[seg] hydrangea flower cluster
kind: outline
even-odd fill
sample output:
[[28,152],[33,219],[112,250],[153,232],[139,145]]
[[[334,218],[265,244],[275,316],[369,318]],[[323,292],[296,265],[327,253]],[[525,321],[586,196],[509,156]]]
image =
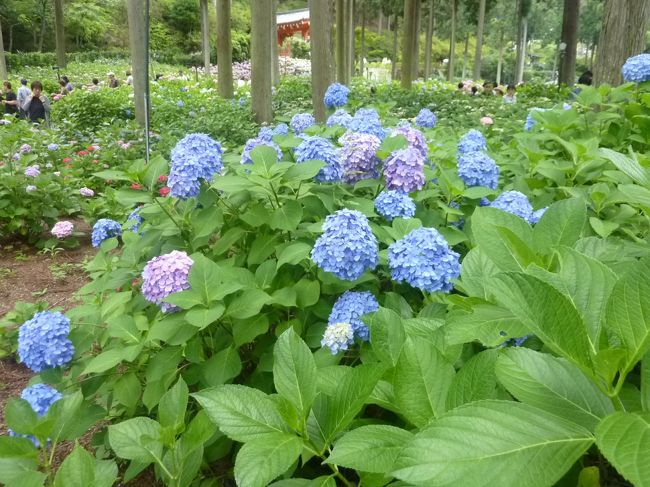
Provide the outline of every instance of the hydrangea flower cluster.
[[416,206],[414,202],[407,193],[391,190],[384,190],[375,199],[374,205],[377,212],[389,221],[399,217],[404,218],[409,218],[414,216],[416,210]]
[[257,138],[248,139],[242,152],[241,159],[241,164],[252,164],[253,162],[250,153],[251,150],[260,145],[264,145],[270,147],[276,151],[279,162],[283,157],[282,151],[278,145],[272,139],[267,139],[260,137]]
[[415,124],[423,128],[433,128],[437,123],[437,117],[432,111],[427,108],[422,108],[415,119]]
[[386,137],[386,131],[382,126],[378,113],[375,109],[367,108],[360,108],[355,114],[353,118],[348,123],[347,128],[351,131],[372,134],[382,140]]
[[32,166],[28,166],[25,170],[24,172],[25,176],[34,178],[39,176],[40,174],[40,169],[38,165],[34,165]]
[[320,344],[329,348],[331,352],[334,356],[341,351],[346,351],[354,341],[354,334],[352,326],[350,323],[337,323],[327,326]]
[[301,113],[293,116],[290,123],[292,129],[297,135],[302,133],[308,128],[317,123],[312,114],[306,113]]
[[339,153],[331,141],[319,136],[310,136],[302,135],[303,141],[295,148],[294,153],[297,163],[302,163],[311,160],[321,160],[327,164],[319,171],[315,178],[318,182],[336,182],[340,181],[343,173]]
[[279,123],[273,130],[273,134],[276,135],[288,135],[289,131],[289,128],[287,124],[283,123]]
[[[266,141],[272,141],[273,136],[274,134],[273,132],[273,128],[266,126],[262,126],[259,131],[257,137],[259,139]],[[254,139],[250,139],[248,140],[252,140]]]
[[403,238],[390,245],[388,251],[388,261],[392,277],[397,282],[406,282],[413,287],[429,292],[441,291],[448,292],[452,290],[453,286],[451,280],[456,278],[460,275],[461,267],[459,261],[459,254],[451,250],[446,240],[436,229],[422,227],[412,231]]
[[324,104],[329,108],[337,108],[343,106],[347,104],[350,91],[348,87],[342,84],[338,83],[332,83],[327,89],[324,96]]
[[59,145],[55,143],[50,143],[47,147],[48,150],[51,151],[55,151],[59,149]]
[[168,179],[168,183],[172,196],[184,199],[198,195],[200,188],[201,180],[211,181],[214,174],[220,172],[222,168],[221,156],[223,152],[221,145],[206,134],[194,133],[186,136],[178,142],[171,152],[171,167]]
[[311,259],[324,271],[332,273],[342,280],[353,281],[360,278],[365,271],[374,269],[378,262],[378,246],[377,241],[370,228],[368,220],[363,214],[356,210],[342,209],[327,217],[323,226],[323,233],[317,240],[311,252]]
[[92,228],[91,242],[94,247],[99,247],[103,241],[109,238],[121,236],[122,232],[121,225],[116,221],[109,219],[99,219]]
[[424,158],[419,150],[411,147],[393,151],[390,156],[386,159],[383,170],[386,181],[386,187],[390,190],[399,190],[403,192],[408,193],[421,189],[425,183],[424,168]]
[[530,224],[534,224],[538,223],[547,210],[548,208],[549,207],[545,207],[538,210],[532,212],[532,213],[528,220]]
[[490,206],[515,215],[527,221],[530,219],[533,213],[533,209],[531,204],[526,195],[518,191],[507,191],[500,194],[490,205]]
[[421,153],[424,158],[426,158],[428,152],[428,148],[425,137],[420,131],[409,126],[403,126],[393,129],[392,135],[403,135],[407,140],[408,146],[417,150]]
[[533,108],[527,115],[524,127],[525,130],[528,131],[532,130],[536,123],[535,119],[533,117],[533,112],[537,112],[546,111],[546,109],[538,108]]
[[86,187],[82,187],[79,191],[80,195],[81,195],[85,197],[93,197],[94,195],[94,191],[91,189]]
[[32,148],[29,144],[24,144],[19,148],[20,153],[24,154],[29,153],[31,152]]
[[70,321],[62,313],[44,311],[35,313],[33,317],[20,326],[18,334],[18,354],[22,362],[33,371],[37,373],[47,369],[65,365],[70,362],[74,353],[74,348],[68,337],[70,329]]
[[136,207],[129,215],[127,218],[126,223],[131,223],[129,230],[135,233],[139,233],[140,225],[143,223],[144,219],[139,215],[140,207]]
[[458,156],[458,174],[468,187],[483,186],[492,189],[496,189],[498,184],[500,170],[493,159],[486,154],[480,151],[475,152],[461,153]]
[[342,145],[340,152],[340,157],[343,168],[343,180],[349,184],[353,184],[363,179],[379,178],[378,166],[381,162],[376,153],[382,143],[377,137],[371,134],[351,132],[348,132],[338,139]]
[[487,146],[485,138],[482,133],[475,129],[471,129],[463,136],[458,144],[458,150],[460,154],[461,154],[479,151],[485,149]]
[[74,226],[71,222],[67,221],[59,221],[53,226],[51,230],[51,234],[56,237],[61,239],[69,236],[73,233]]
[[375,297],[369,292],[365,291],[361,292],[351,291],[347,291],[337,299],[328,318],[328,325],[334,325],[338,323],[350,323],[355,337],[365,341],[369,340],[369,329],[361,319],[363,315],[379,310],[379,305]]
[[[55,389],[48,385],[39,383],[24,389],[21,393],[21,398],[29,403],[33,411],[40,417],[45,415],[53,403],[54,403],[63,397],[62,394]],[[9,429],[9,436],[28,438],[38,449],[41,446],[39,441],[32,435],[28,435],[18,434]]]
[[628,58],[622,68],[622,73],[623,79],[628,82],[642,83],[640,82],[650,81],[650,53],[644,53]]
[[25,189],[27,193],[31,193],[37,190],[37,187],[34,185],[27,185]]
[[344,109],[337,109],[333,114],[329,116],[326,123],[327,127],[331,127],[337,125],[347,128],[348,124],[352,120],[352,116]]
[[188,281],[189,274],[193,261],[184,251],[173,251],[171,252],[151,259],[146,265],[142,274],[142,292],[145,299],[159,305],[164,313],[175,311],[179,308],[171,304],[161,301],[166,297],[174,293],[189,289],[190,285]]

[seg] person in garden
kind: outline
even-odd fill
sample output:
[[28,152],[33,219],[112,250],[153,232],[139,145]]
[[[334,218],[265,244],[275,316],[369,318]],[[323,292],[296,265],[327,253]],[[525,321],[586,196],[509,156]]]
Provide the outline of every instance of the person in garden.
[[109,80],[108,85],[110,88],[117,88],[119,85],[119,80],[116,78],[114,73],[110,72],[109,71],[108,76]]
[[43,87],[41,81],[36,80],[31,83],[31,89],[32,93],[28,98],[23,108],[29,120],[34,123],[40,123],[44,121],[47,127],[49,126],[50,102],[48,98],[42,93]]
[[74,88],[74,87],[67,76],[63,76],[62,75],[61,80],[65,82],[65,88],[67,92],[68,93],[72,92]]
[[21,85],[18,89],[17,96],[18,105],[19,109],[19,114],[21,118],[25,118],[26,115],[24,110],[24,106],[28,98],[31,94],[31,91],[27,85],[28,84],[27,80],[23,78],[21,81]]
[[511,84],[510,83],[507,87],[507,91],[505,96],[503,98],[503,102],[506,104],[512,104],[516,103],[516,89],[515,85]]
[[92,82],[88,87],[88,91],[98,91],[100,87],[99,84],[99,80],[98,78],[94,78],[93,77]]
[[4,105],[4,113],[12,115],[18,114],[19,106],[16,93],[13,92],[11,83],[8,81],[3,82],[3,89],[5,96],[1,103]]
[[576,98],[576,96],[580,94],[584,86],[591,86],[593,79],[593,75],[592,71],[588,70],[583,72],[579,78],[578,77],[577,86],[571,92],[568,99],[572,100]]
[[59,82],[60,87],[59,92],[59,93],[61,96],[65,96],[70,93],[69,92],[67,88],[67,84],[65,80],[63,79],[62,78]]

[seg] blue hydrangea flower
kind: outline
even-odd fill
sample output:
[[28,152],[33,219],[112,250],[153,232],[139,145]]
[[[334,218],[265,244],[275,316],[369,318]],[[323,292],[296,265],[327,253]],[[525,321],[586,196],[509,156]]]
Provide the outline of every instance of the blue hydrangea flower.
[[378,246],[377,241],[370,228],[368,220],[363,214],[356,210],[342,209],[327,217],[323,226],[323,234],[317,239],[311,253],[312,260],[323,270],[332,273],[342,280],[354,281],[360,278],[366,270],[373,270],[378,262]]
[[327,326],[321,341],[321,345],[330,348],[332,354],[335,355],[341,351],[346,351],[354,341],[354,334],[352,326],[350,323],[337,323]]
[[475,129],[471,129],[462,137],[458,144],[458,150],[461,154],[483,150],[487,147],[486,140],[482,133]]
[[535,126],[536,122],[536,121],[533,117],[533,112],[540,111],[538,112],[545,111],[546,111],[546,109],[538,108],[533,108],[528,114],[526,119],[524,128],[526,131],[530,131]]
[[347,127],[350,131],[355,132],[366,133],[374,135],[381,140],[385,138],[387,131],[383,128],[377,111],[369,108],[362,108],[357,111],[352,119],[348,123]]
[[348,96],[351,90],[346,86],[339,83],[332,83],[327,89],[324,96],[324,104],[329,108],[337,108],[346,105],[348,101]]
[[214,174],[220,172],[222,168],[221,156],[223,152],[221,145],[206,134],[194,133],[186,136],[178,142],[171,152],[171,167],[167,183],[172,196],[184,199],[198,195],[200,188],[201,180],[211,181]]
[[407,193],[399,191],[385,190],[380,193],[376,198],[374,204],[376,211],[390,221],[398,217],[405,218],[409,218],[414,216],[416,210],[416,206],[414,202]]
[[258,133],[257,138],[265,141],[272,141],[273,139],[274,134],[273,132],[273,128],[265,126],[264,126],[262,127],[261,127]]
[[59,145],[55,143],[50,143],[47,147],[48,150],[51,151],[55,151],[59,149]]
[[121,225],[116,221],[109,219],[99,219],[92,228],[91,242],[94,247],[99,247],[103,241],[109,238],[121,236],[122,232]]
[[468,187],[483,186],[492,189],[496,189],[498,184],[500,170],[495,161],[483,152],[470,152],[466,153],[459,153],[458,158],[458,174]]
[[126,221],[126,224],[131,223],[129,230],[135,233],[139,232],[140,225],[144,222],[143,218],[139,215],[140,207],[136,207],[129,215]]
[[623,79],[628,82],[642,83],[640,82],[650,81],[650,53],[644,53],[628,58],[622,68],[622,73]]
[[[45,415],[53,403],[54,403],[63,397],[62,394],[55,389],[48,385],[39,383],[24,389],[21,393],[21,398],[29,403],[31,407],[38,417],[41,417]],[[41,446],[39,441],[32,435],[25,435],[16,433],[9,429],[9,436],[28,438],[38,449]]]
[[316,121],[312,114],[306,113],[301,113],[293,116],[290,123],[292,129],[297,135],[302,133],[308,128],[316,124]]
[[74,348],[68,337],[70,329],[70,321],[62,313],[44,311],[35,313],[33,317],[20,326],[18,337],[18,354],[20,359],[28,368],[37,373],[47,369],[66,365],[70,362],[74,353]]
[[528,219],[529,223],[534,224],[538,223],[539,221],[545,213],[547,211],[548,207],[544,207],[536,211],[533,211]]
[[376,153],[382,143],[377,137],[371,134],[351,132],[348,132],[338,139],[342,146],[339,152],[341,162],[343,169],[343,181],[349,184],[353,184],[363,179],[379,178],[378,168],[381,162]]
[[250,156],[250,151],[256,147],[260,145],[264,145],[272,148],[277,152],[278,162],[282,159],[283,154],[281,149],[276,143],[271,140],[264,139],[260,137],[256,138],[249,139],[246,143],[241,156],[241,164],[252,164],[253,162]]
[[188,279],[189,273],[194,261],[184,251],[172,251],[172,252],[153,258],[146,264],[142,274],[142,293],[146,300],[159,305],[163,313],[176,311],[179,308],[162,300],[171,294],[189,289],[190,285]]
[[326,123],[327,127],[331,127],[337,125],[347,128],[348,124],[352,120],[352,116],[344,109],[337,109],[333,114],[329,116]]
[[337,323],[349,323],[352,327],[355,336],[360,339],[366,341],[369,339],[369,329],[361,319],[363,315],[379,310],[379,305],[375,297],[369,292],[365,291],[361,292],[351,291],[347,291],[337,299],[328,318],[328,325],[333,325]]
[[424,158],[419,150],[411,147],[394,151],[390,155],[385,162],[383,171],[386,182],[386,187],[391,190],[399,190],[403,192],[408,193],[421,189],[425,183],[424,168]]
[[319,171],[315,178],[318,182],[336,182],[340,181],[343,174],[341,163],[338,151],[331,141],[319,136],[310,136],[302,135],[303,141],[295,148],[294,153],[297,164],[312,160],[321,160],[327,164]]
[[393,135],[403,135],[407,140],[409,147],[416,149],[422,154],[423,158],[426,158],[428,152],[428,148],[425,137],[420,131],[409,126],[406,125],[398,127],[393,130]]
[[419,126],[425,128],[433,128],[437,123],[437,117],[432,111],[427,108],[422,108],[415,119],[415,123]]
[[276,135],[288,135],[289,128],[287,124],[283,123],[279,123],[273,130],[273,134]]
[[459,254],[451,250],[445,239],[436,229],[422,227],[412,231],[403,238],[390,245],[388,251],[388,261],[391,271],[392,279],[397,282],[406,282],[413,287],[429,292],[441,291],[448,292],[452,290],[453,286],[451,280],[457,278],[460,274],[461,267],[459,261]]
[[177,106],[180,108],[184,107],[184,102],[182,100],[178,100],[180,101],[177,101]]
[[500,194],[490,205],[491,206],[518,216],[529,222],[533,212],[532,206],[527,197],[519,191],[507,191]]

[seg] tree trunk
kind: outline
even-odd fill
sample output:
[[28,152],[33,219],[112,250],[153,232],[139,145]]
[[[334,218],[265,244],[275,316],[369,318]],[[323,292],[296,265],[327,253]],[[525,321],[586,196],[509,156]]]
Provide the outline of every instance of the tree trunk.
[[280,82],[279,55],[278,37],[277,22],[277,0],[271,0],[273,7],[273,17],[272,15],[273,23],[271,42],[272,50],[271,54],[272,70],[272,86],[278,86]]
[[391,80],[397,80],[398,47],[398,20],[399,18],[397,12],[393,16],[393,47],[392,52],[393,56],[391,68]]
[[361,77],[365,77],[365,42],[366,20],[366,9],[365,0],[360,0],[361,6],[361,25],[360,48],[360,73]]
[[210,50],[209,27],[209,19],[208,0],[200,0],[200,9],[201,31],[202,47],[203,61],[205,73],[206,76],[210,76]]
[[41,52],[43,51],[44,36],[45,32],[46,22],[44,8],[43,10],[42,16],[41,18],[39,35],[38,46],[38,51]]
[[310,43],[311,47],[311,69],[312,99],[315,118],[320,123],[325,123],[327,115],[327,110],[324,104],[324,96],[327,89],[331,82],[332,62],[330,47],[331,26],[329,2],[321,0],[309,0],[310,19],[318,19],[318,22],[313,22],[310,27],[311,31]]
[[337,80],[339,83],[348,84],[347,76],[346,35],[347,30],[346,25],[346,0],[336,0],[336,58]]
[[135,116],[137,122],[144,127],[147,117],[146,112],[149,108],[145,103],[145,96],[149,80],[148,77],[148,57],[146,37],[146,10],[143,0],[128,0],[127,5],[129,36],[134,94]]
[[377,34],[381,36],[382,32],[383,16],[383,12],[380,7],[379,13],[378,24]]
[[228,99],[233,98],[233,83],[232,60],[231,17],[230,0],[216,0],[217,10],[217,54],[218,76],[218,88],[220,96]]
[[457,4],[458,0],[452,0],[451,5],[451,25],[450,48],[448,60],[448,81],[453,81],[454,77],[454,69],[456,41],[457,19]]
[[593,70],[594,64],[594,59],[597,47],[597,43],[593,43],[591,47],[590,57],[589,64],[589,69],[592,70]]
[[481,78],[482,51],[484,28],[486,5],[486,0],[480,0],[479,6],[476,41],[476,47],[473,70],[473,79],[477,80]]
[[500,33],[499,47],[498,56],[497,70],[496,77],[496,82],[497,86],[501,84],[502,69],[503,65],[504,45],[504,30],[502,26]]
[[413,40],[413,49],[412,72],[412,79],[417,80],[419,76],[419,49],[420,41],[421,19],[421,0],[416,0],[415,28]]
[[0,21],[0,80],[5,80],[8,78],[7,73],[6,61],[5,56],[4,46],[2,32],[2,26]]
[[428,21],[425,39],[424,64],[424,79],[425,81],[429,79],[431,75],[432,70],[431,63],[433,32],[435,13],[434,15],[435,0],[429,0],[428,5]]
[[272,17],[274,11],[270,0],[256,0],[251,3],[251,86],[252,110],[258,123],[270,123],[272,119],[272,84],[271,73],[272,69],[271,48],[269,41],[275,23]]
[[[564,0],[564,6],[562,27],[560,53],[559,74],[558,79],[559,85],[564,84],[568,86],[573,86],[575,80],[577,49],[578,37],[577,39],[580,2],[579,0]],[[561,48],[564,44],[564,49]]]
[[63,0],[54,0],[54,10],[55,30],[56,46],[57,62],[58,66],[64,68],[66,65],[64,25],[64,9]]
[[605,83],[616,85],[622,82],[621,68],[627,58],[643,52],[645,47],[645,37],[648,24],[650,20],[650,2],[639,0],[635,1],[617,0],[605,0],[602,29],[598,44],[599,48],[594,68],[594,84],[599,85]]
[[527,18],[530,5],[529,0],[519,0],[518,5],[518,23],[516,55],[515,83],[517,84],[523,82],[526,52],[527,38]]
[[412,85],[413,66],[415,54],[413,48],[415,44],[414,37],[416,33],[417,10],[416,3],[420,0],[404,0],[404,35],[402,47],[401,82],[402,89],[410,89]]
[[9,28],[9,41],[8,52],[11,53],[13,49],[13,29],[14,25],[10,25]]
[[465,40],[465,44],[463,58],[463,65],[461,78],[464,79],[466,78],[468,61],[469,49],[469,33],[467,33],[466,36]]
[[347,21],[346,21],[348,41],[347,42],[347,77],[348,83],[351,81],[355,73],[355,22],[354,18],[355,6],[355,0],[347,0]]

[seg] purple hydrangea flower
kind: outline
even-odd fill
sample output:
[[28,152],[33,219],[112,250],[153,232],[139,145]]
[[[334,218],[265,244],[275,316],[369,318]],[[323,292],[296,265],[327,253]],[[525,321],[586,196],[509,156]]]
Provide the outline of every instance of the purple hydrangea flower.
[[383,216],[389,221],[399,217],[404,218],[409,218],[414,216],[416,210],[416,206],[414,202],[407,193],[391,190],[384,190],[376,198],[374,204],[376,211]]
[[200,190],[201,180],[210,182],[215,173],[221,172],[222,166],[221,156],[223,152],[221,145],[206,134],[194,133],[186,136],[178,142],[171,152],[171,167],[167,184],[171,191],[171,195],[183,199],[197,196]]
[[59,221],[53,226],[51,230],[51,234],[58,238],[65,238],[73,234],[74,225],[68,221]]
[[482,152],[469,152],[467,153],[459,153],[458,158],[458,174],[468,187],[483,186],[492,189],[496,189],[498,184],[499,175],[500,171],[494,160]]
[[80,195],[81,195],[85,197],[93,197],[94,195],[94,191],[91,189],[86,187],[82,187],[79,191]]
[[424,128],[433,128],[437,123],[437,118],[435,114],[430,110],[426,108],[422,108],[415,119],[416,126],[417,125]]
[[532,206],[527,197],[519,191],[507,191],[500,194],[490,205],[491,207],[499,209],[518,216],[529,222],[533,212]]
[[338,83],[332,83],[327,89],[324,96],[324,104],[329,108],[337,108],[343,106],[347,104],[350,91],[348,87],[342,84]]
[[191,288],[188,279],[193,260],[184,251],[173,251],[171,252],[151,259],[146,265],[142,274],[142,292],[145,299],[158,305],[164,313],[176,311],[179,308],[162,300],[170,295]]
[[487,147],[486,140],[482,133],[475,129],[471,129],[462,137],[458,144],[458,150],[461,154],[480,151]]
[[351,323],[336,323],[327,326],[320,344],[329,348],[331,352],[334,356],[341,351],[346,351],[354,341],[354,332]]
[[55,143],[50,143],[47,147],[48,150],[51,151],[55,151],[59,149],[59,145]]
[[341,126],[346,128],[351,120],[352,120],[352,116],[344,109],[337,109],[333,114],[328,117],[326,124],[327,127],[331,127],[337,125]]
[[360,339],[366,341],[369,339],[369,329],[361,319],[362,316],[379,310],[379,305],[375,297],[369,292],[365,291],[361,292],[351,291],[347,291],[337,299],[328,318],[328,325],[333,325],[339,323],[349,323],[352,327],[355,336]]
[[122,233],[121,225],[116,221],[109,219],[99,219],[92,228],[91,242],[94,247],[99,247],[104,240],[114,237],[119,237]]
[[424,158],[426,158],[428,151],[428,147],[424,135],[418,130],[407,125],[393,129],[393,135],[403,135],[407,140],[409,147],[416,149],[421,153]]
[[628,58],[622,68],[622,73],[623,79],[628,82],[642,83],[640,82],[650,81],[650,53],[646,53],[633,56]]
[[24,154],[29,153],[31,152],[32,148],[29,144],[24,144],[19,148],[20,153]]
[[21,154],[19,153],[14,153],[12,157],[13,162],[14,161],[16,161],[20,160],[21,156]]
[[310,136],[302,135],[303,141],[295,148],[294,153],[297,163],[302,163],[311,160],[321,160],[327,164],[319,171],[315,178],[319,182],[340,182],[343,172],[338,151],[333,144],[329,140],[319,136]]
[[293,116],[290,123],[292,129],[297,135],[301,134],[308,128],[316,124],[316,121],[312,114],[306,113],[301,113]]
[[379,178],[378,168],[381,162],[376,153],[382,143],[377,137],[371,134],[351,132],[347,131],[339,140],[342,145],[340,152],[340,156],[343,169],[343,180],[349,184],[353,184],[363,179]]
[[241,156],[241,164],[251,164],[253,163],[252,159],[250,155],[251,150],[258,146],[263,145],[267,146],[275,150],[277,154],[278,162],[282,159],[283,154],[281,149],[276,143],[271,140],[266,140],[258,137],[258,138],[249,139],[246,143]]
[[74,348],[68,337],[70,329],[70,321],[62,313],[44,311],[35,313],[33,317],[21,325],[18,332],[18,354],[21,361],[34,372],[38,373],[43,370],[66,365],[70,362],[74,353]]
[[374,135],[381,140],[385,138],[387,131],[382,126],[378,112],[376,110],[369,108],[362,108],[357,111],[352,119],[348,123],[347,127],[350,131],[355,132],[366,133]]
[[424,168],[424,158],[419,150],[411,147],[393,151],[390,156],[386,159],[383,170],[386,181],[386,187],[391,190],[399,190],[403,192],[408,193],[421,189],[425,183]]
[[40,174],[40,170],[38,165],[34,165],[32,166],[28,166],[25,170],[24,172],[25,176],[35,178],[39,176]]
[[378,262],[378,246],[377,241],[370,228],[368,220],[363,214],[356,210],[342,209],[327,217],[323,226],[323,233],[317,240],[311,252],[311,259],[324,271],[332,273],[342,280],[353,281],[360,278],[366,270],[371,270],[375,268]]
[[461,267],[459,261],[459,254],[451,250],[446,240],[436,229],[422,227],[412,231],[403,238],[390,245],[388,251],[388,261],[391,271],[392,279],[397,282],[406,282],[413,287],[429,292],[443,291],[448,293],[453,287],[451,280],[457,278],[460,274]]

